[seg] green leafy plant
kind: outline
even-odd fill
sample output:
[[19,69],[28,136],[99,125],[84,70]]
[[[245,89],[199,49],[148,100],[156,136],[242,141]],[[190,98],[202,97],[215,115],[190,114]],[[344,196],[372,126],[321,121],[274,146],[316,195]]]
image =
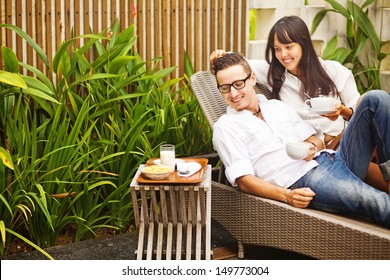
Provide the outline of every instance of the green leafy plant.
[[322,55],[323,59],[333,59],[338,61],[351,69],[354,75],[359,91],[363,93],[371,89],[381,88],[379,76],[379,71],[382,60],[390,53],[382,53],[382,45],[388,42],[382,42],[368,16],[368,7],[377,0],[367,0],[360,7],[352,1],[347,1],[345,7],[333,0],[324,0],[332,6],[332,9],[326,9],[318,12],[313,20],[311,33],[314,33],[320,23],[328,12],[337,13],[346,18],[346,36],[347,46],[343,47],[338,47],[338,35],[334,36],[328,43]]
[[[183,78],[169,78],[175,67],[159,69],[160,57],[144,62],[134,49],[136,38],[133,25],[119,31],[119,22],[114,22],[111,32],[106,31],[75,37],[63,43],[55,54],[52,65],[44,63],[48,73],[54,73],[54,77],[45,75],[36,68],[18,61],[11,49],[3,47],[2,52],[5,68],[0,74],[0,103],[5,110],[1,110],[0,137],[3,154],[9,159],[13,168],[0,161],[0,172],[3,176],[0,180],[0,230],[1,236],[0,255],[6,254],[14,236],[33,246],[44,248],[53,245],[59,234],[73,230],[75,241],[95,237],[100,229],[106,228],[118,231],[126,231],[132,225],[133,217],[132,206],[128,187],[139,165],[152,157],[157,157],[159,144],[167,142],[175,144],[178,156],[189,156],[211,152],[211,130],[189,86],[188,78],[192,73],[189,61],[187,61],[187,76]],[[21,30],[11,25],[0,25],[0,28],[10,28],[27,41],[45,63],[47,58],[40,48]],[[34,77],[19,74],[19,67],[27,69]],[[86,42],[83,46],[77,47],[76,41],[83,36]],[[1,78],[10,73],[14,82],[7,78],[5,83]],[[96,59],[89,60],[89,53],[97,53]]]

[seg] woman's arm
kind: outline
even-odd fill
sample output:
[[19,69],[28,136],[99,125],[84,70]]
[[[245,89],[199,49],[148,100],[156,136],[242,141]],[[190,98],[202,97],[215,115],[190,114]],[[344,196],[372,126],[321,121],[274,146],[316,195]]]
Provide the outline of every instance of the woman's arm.
[[351,71],[343,65],[336,61],[325,60],[323,64],[328,73],[332,78],[338,90],[340,99],[343,104],[338,104],[335,108],[335,112],[331,114],[323,115],[333,121],[337,119],[341,115],[345,120],[349,120],[351,117],[355,108],[357,102],[360,97],[354,77]]

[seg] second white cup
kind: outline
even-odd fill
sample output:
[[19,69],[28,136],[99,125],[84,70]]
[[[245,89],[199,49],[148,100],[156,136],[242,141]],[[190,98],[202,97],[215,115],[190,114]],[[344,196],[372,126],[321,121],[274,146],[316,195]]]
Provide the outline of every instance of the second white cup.
[[290,157],[293,159],[300,160],[305,158],[308,154],[310,150],[310,144],[302,142],[290,142],[286,144],[286,151],[289,157]]
[[166,166],[171,167],[169,168],[175,169],[175,146],[172,144],[164,144],[160,146],[160,164]]

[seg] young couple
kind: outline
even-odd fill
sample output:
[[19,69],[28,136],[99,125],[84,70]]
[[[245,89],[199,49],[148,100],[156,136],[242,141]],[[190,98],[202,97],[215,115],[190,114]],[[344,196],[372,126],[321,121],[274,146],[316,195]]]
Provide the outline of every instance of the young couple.
[[[244,57],[237,53],[226,53],[213,60],[213,68],[221,94],[228,105],[227,114],[222,116],[214,126],[213,144],[226,167],[226,174],[229,181],[245,192],[285,202],[296,207],[308,207],[331,212],[355,214],[369,218],[382,225],[390,228],[390,196],[386,193],[376,189],[364,182],[374,149],[376,148],[384,181],[388,186],[390,178],[390,95],[382,91],[372,91],[365,94],[355,109],[340,105],[336,113],[348,119],[349,123],[344,133],[337,152],[325,151],[315,154],[315,146],[323,145],[322,139],[317,137],[317,131],[307,121],[303,121],[294,109],[285,103],[274,99],[268,100],[262,95],[256,95],[253,87],[256,82],[256,75]],[[311,147],[311,153],[303,160],[292,160],[285,151],[285,144],[292,141],[306,141]],[[289,63],[299,64],[299,59],[305,56],[302,51],[301,56],[284,57],[286,73],[293,73],[295,68],[288,69]],[[277,53],[285,48],[302,47],[290,40],[287,44],[275,43],[272,52]],[[305,82],[300,79],[304,92],[308,94]],[[274,89],[276,84],[270,75],[270,82],[274,82],[273,93],[278,91]],[[337,85],[331,92],[339,92]],[[282,82],[279,86],[279,95],[284,82]],[[285,38],[291,38],[289,34],[285,32]],[[300,70],[294,74],[300,77]],[[320,89],[325,88],[325,82]],[[286,77],[281,80],[286,82]]]
[[[270,31],[266,51],[266,60],[247,60],[256,76],[258,83],[268,86],[272,92],[272,97],[284,101],[298,113],[301,118],[313,126],[317,130],[316,134],[329,148],[336,149],[347,122],[351,117],[360,96],[351,71],[336,61],[323,60],[316,55],[307,26],[302,19],[296,16],[288,16],[277,21]],[[305,100],[320,95],[333,96],[337,104],[333,113],[324,115],[319,115],[310,111],[305,104]],[[390,189],[384,180],[377,164],[370,163],[365,181],[383,191],[390,193]],[[210,56],[211,61],[225,54],[225,50],[215,50]]]

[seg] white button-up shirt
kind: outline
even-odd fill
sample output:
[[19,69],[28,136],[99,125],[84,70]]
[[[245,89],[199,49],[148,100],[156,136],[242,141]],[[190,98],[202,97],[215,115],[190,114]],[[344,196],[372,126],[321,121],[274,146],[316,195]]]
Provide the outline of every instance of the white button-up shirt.
[[[323,133],[336,136],[344,130],[345,126],[345,122],[341,116],[336,120],[332,121],[313,112],[307,107],[299,95],[302,84],[300,80],[286,70],[285,73],[285,80],[280,92],[280,99],[293,108],[300,116],[304,120],[314,127],[317,131],[317,136],[323,140]],[[352,72],[337,61],[325,60],[325,61],[319,58],[321,64],[335,84],[339,92],[339,98],[336,99],[336,103],[343,103],[345,106],[355,108],[357,102],[360,97]],[[264,60],[248,60],[249,63],[253,71],[255,72],[257,81],[269,87],[267,80],[267,76],[269,68],[268,63]]]
[[302,141],[315,134],[316,132],[312,127],[301,119],[294,110],[283,102],[278,100],[267,100],[265,96],[258,95],[261,111],[265,122],[246,110],[239,112],[228,106],[227,109],[227,114],[223,115],[214,125],[213,130],[213,142],[214,148],[218,153],[223,163],[226,167],[226,174],[227,178],[232,185],[236,187],[235,180],[243,175],[254,175],[270,183],[280,187],[288,187],[294,183],[311,169],[318,165],[316,161],[294,160],[289,157],[285,150],[285,143],[292,141]]

